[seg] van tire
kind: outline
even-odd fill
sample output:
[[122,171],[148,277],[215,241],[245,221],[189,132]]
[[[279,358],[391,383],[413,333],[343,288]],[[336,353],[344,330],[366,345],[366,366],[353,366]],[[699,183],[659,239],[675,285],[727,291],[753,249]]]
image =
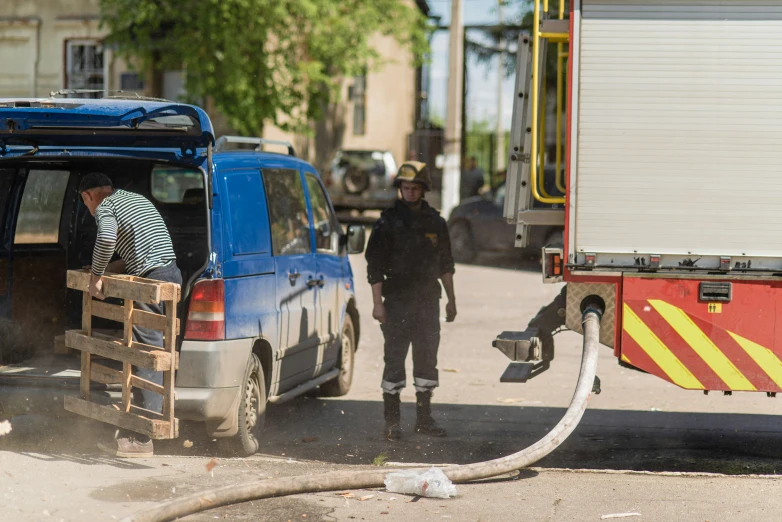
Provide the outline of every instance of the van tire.
[[264,429],[267,397],[263,368],[257,355],[252,353],[249,359],[244,378],[238,408],[238,433],[233,437],[217,440],[223,452],[233,456],[247,457],[256,453],[260,448],[260,435]]
[[343,396],[349,392],[352,382],[354,367],[354,356],[356,347],[355,338],[355,331],[351,315],[346,313],[342,329],[342,333],[340,339],[340,353],[338,363],[338,367],[340,371],[339,375],[335,378],[320,385],[320,391],[322,396],[334,397]]
[[477,252],[475,244],[475,240],[470,225],[464,220],[459,220],[452,223],[448,226],[454,260],[458,263],[462,263],[467,264],[473,262],[477,256]]

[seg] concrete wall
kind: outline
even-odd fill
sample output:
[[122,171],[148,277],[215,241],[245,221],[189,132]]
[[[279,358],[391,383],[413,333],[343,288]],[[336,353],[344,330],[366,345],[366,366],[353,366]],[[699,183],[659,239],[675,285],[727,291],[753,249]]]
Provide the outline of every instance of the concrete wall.
[[[266,138],[292,141],[308,160],[320,167],[324,162],[321,156],[326,153],[326,162],[337,148],[376,149],[391,150],[398,165],[407,158],[407,135],[413,131],[415,115],[415,68],[412,63],[410,53],[405,50],[391,37],[377,36],[372,39],[375,47],[386,61],[377,69],[368,71],[365,90],[366,108],[364,135],[354,134],[353,120],[355,104],[348,99],[348,87],[353,84],[353,78],[345,78],[338,106],[333,108],[334,114],[327,118],[328,137],[320,134],[311,139],[286,133],[273,126],[268,126],[263,133]],[[315,139],[332,142],[316,144]]]
[[[0,61],[3,65],[0,77],[0,97],[11,96],[48,96],[51,91],[62,89],[65,85],[65,42],[70,39],[102,39],[107,32],[99,28],[99,0],[3,0],[0,4]],[[106,51],[104,55],[104,70],[107,74],[107,88],[115,90],[118,80],[111,63],[111,53]]]

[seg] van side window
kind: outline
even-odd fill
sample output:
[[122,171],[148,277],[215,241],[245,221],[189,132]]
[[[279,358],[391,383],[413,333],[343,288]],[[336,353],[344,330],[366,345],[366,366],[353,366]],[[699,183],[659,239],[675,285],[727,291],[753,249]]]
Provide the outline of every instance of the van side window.
[[54,244],[59,242],[60,221],[65,193],[70,175],[70,171],[38,170],[30,170],[25,185],[17,221],[14,244]]
[[151,172],[151,185],[150,190],[154,199],[162,203],[187,204],[205,204],[205,194],[203,176],[201,172],[196,170],[160,165],[156,165]]
[[310,223],[300,175],[298,170],[288,169],[263,169],[262,173],[265,187],[271,227],[273,255],[284,255],[303,254],[311,252]]
[[339,224],[328,202],[328,199],[322,187],[317,178],[313,175],[308,173],[306,176],[306,181],[312,207],[312,211],[315,228],[316,246],[317,250],[323,250],[336,252],[338,250],[339,232]]

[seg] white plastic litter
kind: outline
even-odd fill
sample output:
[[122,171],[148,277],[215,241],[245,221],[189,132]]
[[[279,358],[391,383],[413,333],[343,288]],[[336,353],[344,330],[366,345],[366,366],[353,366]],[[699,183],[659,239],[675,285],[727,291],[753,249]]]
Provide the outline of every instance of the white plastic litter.
[[0,422],[0,436],[6,435],[10,433],[12,431],[12,427],[10,421],[6,420],[7,421]]
[[433,498],[449,498],[457,495],[456,488],[453,484],[439,468],[433,467],[428,470],[424,471],[407,470],[388,473],[384,481],[387,491],[391,492],[409,494]]

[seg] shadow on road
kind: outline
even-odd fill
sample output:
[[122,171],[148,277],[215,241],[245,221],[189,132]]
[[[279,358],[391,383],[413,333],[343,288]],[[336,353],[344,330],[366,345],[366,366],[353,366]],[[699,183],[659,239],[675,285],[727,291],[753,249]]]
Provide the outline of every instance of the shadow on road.
[[[562,417],[565,409],[513,406],[437,404],[436,418],[449,432],[449,437],[440,439],[414,434],[415,405],[403,402],[403,440],[393,443],[381,437],[382,407],[381,402],[300,398],[268,410],[262,453],[280,459],[312,460],[335,464],[365,465],[383,461],[409,463],[464,464],[502,457],[528,446],[543,437]],[[576,431],[559,449],[535,465],[541,467],[739,474],[782,474],[782,430],[776,416],[709,413],[682,413],[616,410],[588,410]],[[114,461],[120,467],[137,466],[134,462],[102,458],[95,447],[97,436],[86,436],[84,429],[72,429],[73,423],[52,419],[37,431],[38,438],[24,437],[24,430],[1,442],[0,449],[37,455],[46,459],[89,461],[106,464]],[[156,441],[157,455],[221,456],[217,444],[201,435],[194,425],[176,441]],[[45,436],[44,430],[54,430],[56,437]],[[183,440],[192,441],[192,447],[186,448]]]

